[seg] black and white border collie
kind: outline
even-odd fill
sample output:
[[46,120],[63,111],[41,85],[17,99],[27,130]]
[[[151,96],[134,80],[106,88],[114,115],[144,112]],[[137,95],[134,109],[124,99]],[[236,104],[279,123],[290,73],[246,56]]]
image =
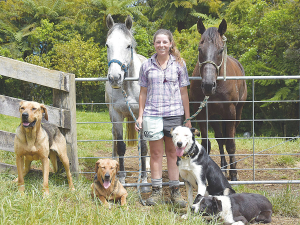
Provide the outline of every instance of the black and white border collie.
[[200,132],[194,128],[190,128],[179,126],[171,131],[172,137],[173,142],[176,148],[176,152],[179,159],[178,158],[177,164],[179,169],[180,177],[184,180],[188,196],[189,205],[191,206],[193,203],[193,187],[197,190],[197,194],[204,196],[207,191],[209,195],[228,195],[236,192],[231,188],[231,187],[228,181],[217,164],[209,157],[204,147],[199,144],[195,139],[195,135],[200,136]]
[[271,223],[272,205],[268,199],[264,196],[258,194],[248,193],[240,193],[238,194],[234,194],[227,196],[211,196],[205,197],[198,195],[195,199],[194,203],[191,208],[191,211],[195,213],[202,213],[206,216],[214,216],[221,219],[225,224],[232,224],[236,225],[252,223],[260,222],[261,223]]

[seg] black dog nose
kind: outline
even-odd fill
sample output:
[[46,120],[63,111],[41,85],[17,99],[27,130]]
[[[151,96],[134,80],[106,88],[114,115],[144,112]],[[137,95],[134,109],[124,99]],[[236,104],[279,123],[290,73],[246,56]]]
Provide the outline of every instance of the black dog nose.
[[108,180],[109,180],[110,176],[110,174],[108,173],[105,174],[105,179]]
[[29,116],[30,115],[26,112],[25,112],[23,113],[22,114],[22,119],[25,120],[23,119],[27,120]]
[[182,142],[177,142],[177,146],[180,147],[182,147]]

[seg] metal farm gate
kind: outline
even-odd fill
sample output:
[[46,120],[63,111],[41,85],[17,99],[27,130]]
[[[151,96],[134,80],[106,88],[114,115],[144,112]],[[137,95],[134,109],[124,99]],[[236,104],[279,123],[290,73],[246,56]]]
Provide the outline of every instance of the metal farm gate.
[[[299,143],[300,123],[300,75],[292,76],[257,76],[235,77],[228,77],[225,79],[243,79],[247,80],[248,91],[251,84],[253,93],[248,93],[247,100],[245,103],[242,116],[246,113],[245,108],[252,108],[251,116],[247,119],[241,119],[238,129],[244,123],[250,123],[252,129],[242,135],[235,137],[236,143],[236,153],[238,177],[238,181],[230,181],[231,184],[300,184],[300,147]],[[293,80],[299,82],[299,91],[298,100],[287,100],[265,101],[259,99],[255,99],[255,81],[262,80],[268,81],[273,80]],[[296,118],[271,118],[259,107],[263,104],[269,104],[271,103],[281,103],[283,108],[287,104],[298,104],[298,110]],[[134,164],[138,163],[139,154],[136,147],[136,155],[127,156],[127,151],[124,157],[125,158],[125,166],[127,173],[125,187],[133,186],[137,186],[138,169],[134,170],[126,163],[129,159]],[[268,123],[272,129],[273,123],[281,123],[283,132],[278,135],[270,137],[260,135],[256,135],[256,127],[262,123]],[[219,164],[220,158],[218,146],[213,144],[215,141],[214,133],[210,133],[208,136],[212,143],[211,157]],[[108,78],[76,78],[75,82],[90,81],[100,81],[105,82]],[[297,134],[292,136],[286,135],[291,122],[293,127],[297,126]],[[100,155],[99,157],[78,157],[79,164],[84,160],[95,160],[101,158],[107,158],[109,157]],[[77,140],[82,144],[92,142],[110,141],[112,144],[112,137],[111,140]],[[77,122],[77,126],[80,125],[100,123],[106,124],[109,122],[90,121],[88,122]],[[103,105],[107,103],[77,103],[77,105]],[[256,118],[257,109],[260,109],[260,113],[264,115],[262,118]],[[94,174],[94,171],[85,171],[80,174]],[[136,79],[128,78],[124,82],[136,81]],[[195,126],[195,122],[205,122],[203,121],[192,120],[192,126]],[[190,77],[190,80],[201,79],[201,78]],[[210,103],[209,101],[207,105],[203,110],[206,110]],[[215,122],[221,122],[221,120],[209,120]],[[201,144],[201,137],[197,140]],[[196,110],[191,111],[191,116]],[[164,181],[163,185],[169,184]],[[222,76],[217,79],[223,79]],[[198,102],[189,102],[192,103],[200,103]],[[162,174],[166,173],[165,169]],[[166,164],[166,160],[162,163]]]

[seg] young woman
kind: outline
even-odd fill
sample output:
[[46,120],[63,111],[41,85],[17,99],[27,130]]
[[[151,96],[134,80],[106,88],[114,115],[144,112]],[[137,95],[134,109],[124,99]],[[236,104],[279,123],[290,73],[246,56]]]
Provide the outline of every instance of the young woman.
[[[143,127],[144,139],[149,140],[150,152],[150,163],[152,187],[152,193],[146,201],[146,205],[154,205],[162,201],[162,164],[164,149],[167,159],[167,164],[171,197],[171,202],[185,208],[186,202],[182,200],[181,194],[179,188],[179,172],[176,164],[177,158],[175,146],[172,141],[172,137],[170,133],[170,129],[183,124],[184,118],[190,118],[189,101],[187,87],[190,83],[189,82],[187,68],[176,47],[174,42],[172,33],[169,30],[161,29],[154,34],[154,45],[156,53],[142,65],[140,72],[139,83],[141,87],[139,98],[139,116],[137,120],[136,131]],[[184,126],[191,127],[190,120]]]

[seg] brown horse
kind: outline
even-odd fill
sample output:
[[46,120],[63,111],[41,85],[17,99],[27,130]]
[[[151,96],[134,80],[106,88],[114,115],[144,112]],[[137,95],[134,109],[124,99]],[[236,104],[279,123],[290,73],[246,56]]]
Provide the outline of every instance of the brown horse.
[[[235,59],[227,55],[226,50],[226,41],[223,35],[226,31],[227,27],[227,22],[223,19],[218,28],[214,27],[206,29],[200,18],[197,23],[197,27],[198,31],[201,35],[201,39],[199,43],[199,49],[198,61],[193,72],[193,77],[197,77],[201,76],[203,80],[192,80],[190,88],[190,97],[191,101],[203,101],[205,96],[209,96],[209,100],[207,105],[207,109],[204,108],[196,117],[199,120],[206,120],[206,110],[208,111],[208,119],[215,120],[220,116],[224,120],[222,124],[218,122],[209,122],[214,130],[216,139],[218,143],[221,156],[221,167],[224,172],[227,167],[227,163],[225,158],[223,145],[226,145],[226,149],[229,155],[230,161],[230,176],[232,181],[237,181],[237,176],[235,154],[236,148],[234,139],[237,127],[240,121],[244,102],[247,96],[247,89],[245,80],[226,80],[225,76],[245,76],[244,70],[241,64]],[[207,122],[198,122],[202,137],[202,144],[209,153],[211,146],[207,136]],[[226,103],[209,103],[212,101],[226,101]],[[224,80],[217,80],[217,76],[224,76]]]

